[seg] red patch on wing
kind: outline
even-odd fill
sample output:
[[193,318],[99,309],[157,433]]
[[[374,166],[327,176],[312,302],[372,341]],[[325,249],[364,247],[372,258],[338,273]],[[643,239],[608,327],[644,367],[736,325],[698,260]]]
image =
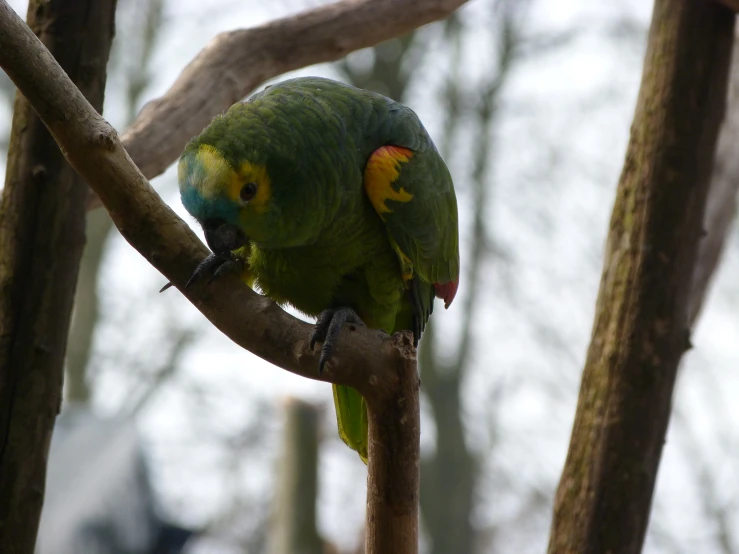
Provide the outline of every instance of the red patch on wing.
[[436,283],[433,285],[435,290],[435,296],[444,300],[446,310],[450,306],[456,294],[458,287],[458,279],[444,284]]

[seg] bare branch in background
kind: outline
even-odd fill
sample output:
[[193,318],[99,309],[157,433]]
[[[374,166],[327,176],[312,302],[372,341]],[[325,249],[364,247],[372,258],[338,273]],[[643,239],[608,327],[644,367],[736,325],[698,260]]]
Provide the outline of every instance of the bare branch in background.
[[175,373],[179,367],[182,356],[186,350],[192,343],[194,339],[194,333],[184,330],[182,330],[176,333],[175,339],[170,351],[164,363],[153,371],[146,384],[141,384],[142,391],[135,395],[135,400],[129,405],[124,406],[123,410],[128,414],[135,417],[139,412],[146,407],[151,399],[164,383],[168,381]]
[[[361,71],[354,68],[346,57],[337,64],[351,84],[359,88],[375,91],[400,102],[407,88],[410,75],[402,70],[408,54],[412,52],[411,46],[417,33],[411,33],[402,37],[379,44],[373,48],[375,58],[371,71]],[[417,64],[418,60],[411,60],[407,62],[414,68]]]
[[[489,180],[493,134],[502,87],[513,68],[520,43],[520,3],[501,1],[493,5],[500,22],[492,28],[497,38],[497,50],[489,72],[490,77],[476,103],[475,120],[480,123],[476,133],[472,175],[468,188],[473,208],[470,247],[465,257],[467,272],[463,323],[455,356],[446,362],[439,357],[440,352],[454,350],[446,344],[440,347],[435,324],[430,321],[420,347],[421,365],[424,387],[432,408],[437,429],[437,445],[434,454],[423,460],[421,509],[431,537],[433,554],[444,554],[448,552],[473,552],[476,540],[472,517],[479,474],[478,464],[465,441],[461,388],[468,370],[474,342],[474,325],[479,304],[480,272],[487,250],[489,229],[485,219],[490,191]],[[451,154],[459,121],[467,106],[475,105],[460,88],[458,71],[461,64],[460,21],[453,17],[447,23],[446,34],[451,43],[452,61],[444,92],[446,112],[443,153],[447,157]]]
[[724,112],[734,30],[735,14],[717,3],[656,0],[635,116],[611,221],[591,343],[587,356],[569,451],[556,496],[549,553],[640,553],[647,525],[655,482],[669,417],[673,388],[679,361],[689,345],[689,302],[716,145]]
[[[733,536],[734,532],[733,514],[730,506],[720,500],[718,492],[724,484],[719,481],[714,473],[716,468],[704,451],[704,447],[694,429],[688,416],[680,409],[675,409],[673,416],[680,427],[682,439],[687,442],[686,449],[686,459],[691,460],[691,470],[695,475],[699,492],[699,502],[709,521],[716,526],[715,537],[715,542],[719,552],[723,554],[731,554],[735,553]],[[717,402],[716,396],[712,395],[711,402]],[[726,421],[726,419],[715,418],[716,421]],[[733,445],[734,454],[736,454],[736,445]]]
[[[130,156],[148,179],[160,174],[179,156],[187,141],[205,128],[212,118],[243,98],[265,80],[295,69],[318,63],[337,60],[349,53],[408,33],[422,25],[447,17],[463,4],[466,0],[345,0],[250,29],[226,32],[219,35],[189,64],[164,96],[146,105],[132,126],[122,137],[123,144]],[[99,200],[92,200],[89,207],[99,207]]]

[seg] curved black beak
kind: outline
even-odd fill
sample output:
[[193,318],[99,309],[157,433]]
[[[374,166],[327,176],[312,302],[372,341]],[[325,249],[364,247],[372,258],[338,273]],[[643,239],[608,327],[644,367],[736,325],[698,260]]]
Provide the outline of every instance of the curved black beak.
[[246,235],[238,228],[221,220],[210,219],[202,223],[206,241],[212,252],[219,256],[226,257],[230,257],[231,252],[245,245],[248,241]]

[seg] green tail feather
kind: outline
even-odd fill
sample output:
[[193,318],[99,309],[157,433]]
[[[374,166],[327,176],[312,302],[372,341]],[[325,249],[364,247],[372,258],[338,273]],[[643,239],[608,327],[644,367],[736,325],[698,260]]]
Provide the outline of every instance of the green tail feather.
[[364,463],[368,463],[368,425],[367,412],[364,399],[355,389],[345,386],[333,385],[333,391],[339,434],[343,441],[351,448],[357,452]]

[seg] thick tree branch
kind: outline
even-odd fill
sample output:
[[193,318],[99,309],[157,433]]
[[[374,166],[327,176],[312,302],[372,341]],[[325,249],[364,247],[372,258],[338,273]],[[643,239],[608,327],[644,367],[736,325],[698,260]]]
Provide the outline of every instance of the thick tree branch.
[[418,524],[420,473],[420,415],[419,393],[420,385],[415,356],[407,356],[405,360],[405,367],[397,373],[400,377],[398,393],[381,401],[368,403],[369,437],[369,457],[368,472],[365,550],[366,554],[414,554],[418,552]]
[[[61,400],[65,347],[78,271],[85,235],[85,214],[89,188],[65,161],[54,141],[25,97],[16,95],[5,185],[0,209],[0,551],[10,554],[33,553],[44,493],[49,443]],[[28,7],[28,22],[54,53],[66,71],[98,109],[102,109],[108,56],[113,35],[116,0],[32,0]],[[6,52],[13,57],[19,53],[12,49]]]
[[[190,63],[165,95],[146,105],[122,139],[126,150],[145,176],[150,179],[162,173],[180,154],[186,142],[204,128],[213,117],[244,97],[264,81],[289,71],[318,63],[336,60],[351,52],[406,34],[420,26],[447,17],[467,0],[345,0],[271,22],[256,28],[221,33]],[[90,207],[99,206],[99,200],[92,200]]]
[[610,227],[591,343],[586,361],[569,451],[556,497],[549,553],[639,553],[643,544],[655,481],[670,412],[672,393],[679,361],[689,345],[689,303],[719,127],[724,114],[735,17],[731,11],[717,3],[688,0],[656,0],[639,97]]
[[317,373],[318,352],[311,351],[308,346],[311,327],[286,313],[277,304],[243,286],[235,276],[223,277],[215,287],[201,283],[184,290],[184,285],[197,264],[207,255],[208,251],[186,224],[163,202],[131,160],[111,126],[92,107],[68,78],[47,50],[4,0],[0,0],[0,64],[34,108],[51,132],[70,163],[87,181],[100,198],[125,239],[166,277],[217,327],[239,345],[281,368],[308,378],[352,386],[364,394],[369,402],[378,397],[387,397],[398,385],[397,370],[408,356],[416,358],[407,336],[390,337],[379,331],[360,328],[345,333],[335,355],[335,362],[329,364],[322,376]]

